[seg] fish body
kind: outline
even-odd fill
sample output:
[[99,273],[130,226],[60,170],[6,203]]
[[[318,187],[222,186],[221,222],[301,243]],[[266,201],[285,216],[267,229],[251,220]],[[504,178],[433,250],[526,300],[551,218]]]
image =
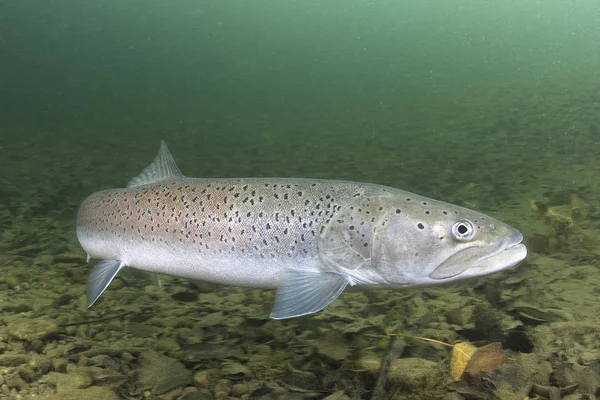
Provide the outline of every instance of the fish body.
[[107,190],[93,194],[82,203],[77,218],[77,235],[81,245],[90,257],[103,260],[94,267],[88,283],[88,302],[91,307],[121,268],[130,267],[147,271],[232,285],[277,289],[276,302],[271,317],[279,319],[309,314],[320,310],[333,301],[348,286],[392,288],[426,286],[488,274],[513,266],[524,258],[527,252],[520,233],[506,224],[477,212],[394,188],[374,184],[331,180],[280,178],[205,179],[183,177],[166,147],[162,142],[158,157],[126,188]]

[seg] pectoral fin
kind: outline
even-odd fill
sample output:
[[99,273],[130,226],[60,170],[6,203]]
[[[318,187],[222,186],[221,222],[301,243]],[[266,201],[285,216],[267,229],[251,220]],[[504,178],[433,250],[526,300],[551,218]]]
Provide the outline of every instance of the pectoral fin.
[[117,274],[122,267],[126,266],[120,260],[104,260],[95,265],[88,279],[87,287],[88,287],[87,293],[88,307],[91,307],[105,290]]
[[278,289],[276,295],[275,303],[270,317],[274,319],[283,319],[296,317],[318,312],[335,300],[343,291],[348,283],[347,279],[338,274],[332,273],[324,273],[295,270],[291,270],[287,272],[282,284]]

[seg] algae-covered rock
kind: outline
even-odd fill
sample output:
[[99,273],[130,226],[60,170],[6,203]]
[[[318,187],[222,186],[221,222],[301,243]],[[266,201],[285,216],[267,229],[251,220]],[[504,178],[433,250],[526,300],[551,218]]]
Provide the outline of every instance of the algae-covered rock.
[[285,382],[293,387],[297,387],[301,389],[308,390],[313,390],[318,387],[319,381],[316,375],[310,372],[295,370],[297,369],[291,369],[285,373],[282,378],[284,382]]
[[139,369],[138,389],[142,391],[151,389],[154,395],[162,394],[178,387],[184,387],[192,384],[192,374],[182,363],[175,359],[160,354],[153,351],[146,351],[140,354]]
[[28,356],[23,354],[13,353],[6,353],[0,355],[0,367],[15,367],[23,364],[27,364],[31,358]]
[[194,385],[199,388],[204,389],[208,389],[213,390],[221,376],[219,370],[215,369],[209,369],[207,370],[202,370],[197,372],[194,377]]
[[416,392],[436,382],[440,382],[439,376],[445,375],[436,362],[418,358],[401,358],[392,361],[388,373],[388,384],[394,386],[398,386],[409,392]]
[[17,339],[28,341],[41,340],[59,333],[59,327],[55,321],[45,317],[35,318],[28,318],[19,316],[15,316],[6,319],[9,335]]

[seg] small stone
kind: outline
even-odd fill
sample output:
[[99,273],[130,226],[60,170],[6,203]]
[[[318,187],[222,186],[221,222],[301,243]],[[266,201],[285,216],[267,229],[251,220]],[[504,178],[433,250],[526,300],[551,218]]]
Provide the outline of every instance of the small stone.
[[57,383],[57,387],[60,392],[66,392],[71,391],[75,389],[85,389],[89,387],[93,384],[93,380],[91,374],[87,369],[81,368],[77,368],[67,374],[60,376]]
[[38,357],[30,362],[29,365],[33,368],[38,370],[44,374],[45,374],[52,370],[53,366],[52,360],[48,357]]
[[230,381],[226,379],[220,379],[217,383],[214,389],[216,399],[217,398],[219,398],[219,395],[224,395],[229,396],[231,389],[232,385],[231,381]]
[[13,318],[7,319],[8,331],[9,335],[17,339],[28,341],[41,340],[59,333],[59,326],[53,320],[43,317],[33,319],[20,317],[15,317]]
[[461,308],[454,308],[454,309],[447,311],[446,316],[447,321],[449,324],[456,325],[460,326],[463,325],[464,321]]
[[247,379],[252,376],[252,372],[248,366],[234,361],[225,361],[222,365],[221,371],[223,375],[236,380]]
[[194,377],[194,384],[197,388],[201,389],[205,389],[214,390],[215,387],[220,377],[220,372],[216,369],[209,369],[207,370],[202,370],[196,373]]
[[52,305],[55,307],[60,307],[65,305],[69,303],[73,298],[73,296],[69,294],[61,294],[63,295],[59,296],[53,300]]
[[42,340],[36,339],[31,342],[30,347],[31,350],[39,354],[40,354],[43,352],[44,348],[44,343]]
[[587,366],[597,362],[600,358],[600,351],[596,350],[592,350],[590,349],[583,352],[582,353],[579,358],[579,363],[584,366]]
[[86,258],[85,254],[81,253],[60,253],[62,254],[58,254],[54,257],[56,262],[65,263],[72,263],[81,265],[85,264],[85,258]]
[[119,396],[116,395],[110,388],[102,386],[94,386],[84,389],[77,389],[66,392],[59,390],[56,398],[60,398],[62,400],[80,400],[84,399],[103,400],[119,400]]
[[27,382],[32,382],[34,379],[35,374],[34,371],[29,368],[24,368],[22,367],[17,370],[17,372],[22,379]]
[[164,351],[170,353],[179,351],[181,347],[179,343],[173,339],[165,338],[161,339],[156,342],[156,348],[159,350]]
[[231,395],[235,397],[240,397],[246,394],[249,390],[248,383],[237,383],[232,386],[231,391]]
[[414,392],[424,387],[432,377],[439,369],[438,363],[431,361],[418,358],[401,358],[392,361],[388,374],[388,380],[391,385],[398,386],[409,392]]
[[324,398],[323,400],[350,400],[350,397],[346,395],[344,390],[340,390]]
[[52,265],[54,261],[54,257],[52,255],[44,254],[38,254],[34,259],[33,263],[37,266],[40,265],[48,266]]
[[292,386],[307,390],[313,390],[318,387],[319,382],[315,374],[309,372],[297,370],[294,369],[286,373],[283,377],[283,381],[287,383]]
[[152,393],[155,395],[163,394],[179,387],[187,387],[192,381],[192,377],[191,373],[179,360],[165,356],[150,350],[140,353],[138,384],[141,389],[152,388]]
[[54,359],[53,362],[53,370],[57,372],[63,373],[66,372],[68,363],[69,362],[65,359],[61,359],[63,358],[59,359]]
[[211,391],[206,389],[197,389],[199,390],[189,391],[185,391],[183,395],[178,399],[180,400],[214,400],[214,397]]
[[26,382],[18,375],[18,374],[14,373],[13,374],[9,374],[5,375],[5,383],[8,387],[12,389],[16,389],[20,391],[28,386]]
[[5,353],[0,355],[0,366],[7,367],[15,367],[24,364],[28,363],[30,361],[30,357],[22,354],[9,353]]

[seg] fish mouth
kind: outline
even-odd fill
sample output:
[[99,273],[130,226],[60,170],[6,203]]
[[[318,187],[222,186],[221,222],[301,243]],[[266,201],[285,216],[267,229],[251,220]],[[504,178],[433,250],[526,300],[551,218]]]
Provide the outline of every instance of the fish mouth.
[[521,233],[517,231],[506,240],[509,244],[500,247],[499,251],[494,252],[490,254],[477,257],[477,253],[481,252],[482,247],[471,247],[463,250],[453,255],[436,268],[428,277],[435,280],[450,280],[463,279],[486,275],[506,269],[514,266],[524,259],[527,255],[527,247],[522,243],[523,237]]

